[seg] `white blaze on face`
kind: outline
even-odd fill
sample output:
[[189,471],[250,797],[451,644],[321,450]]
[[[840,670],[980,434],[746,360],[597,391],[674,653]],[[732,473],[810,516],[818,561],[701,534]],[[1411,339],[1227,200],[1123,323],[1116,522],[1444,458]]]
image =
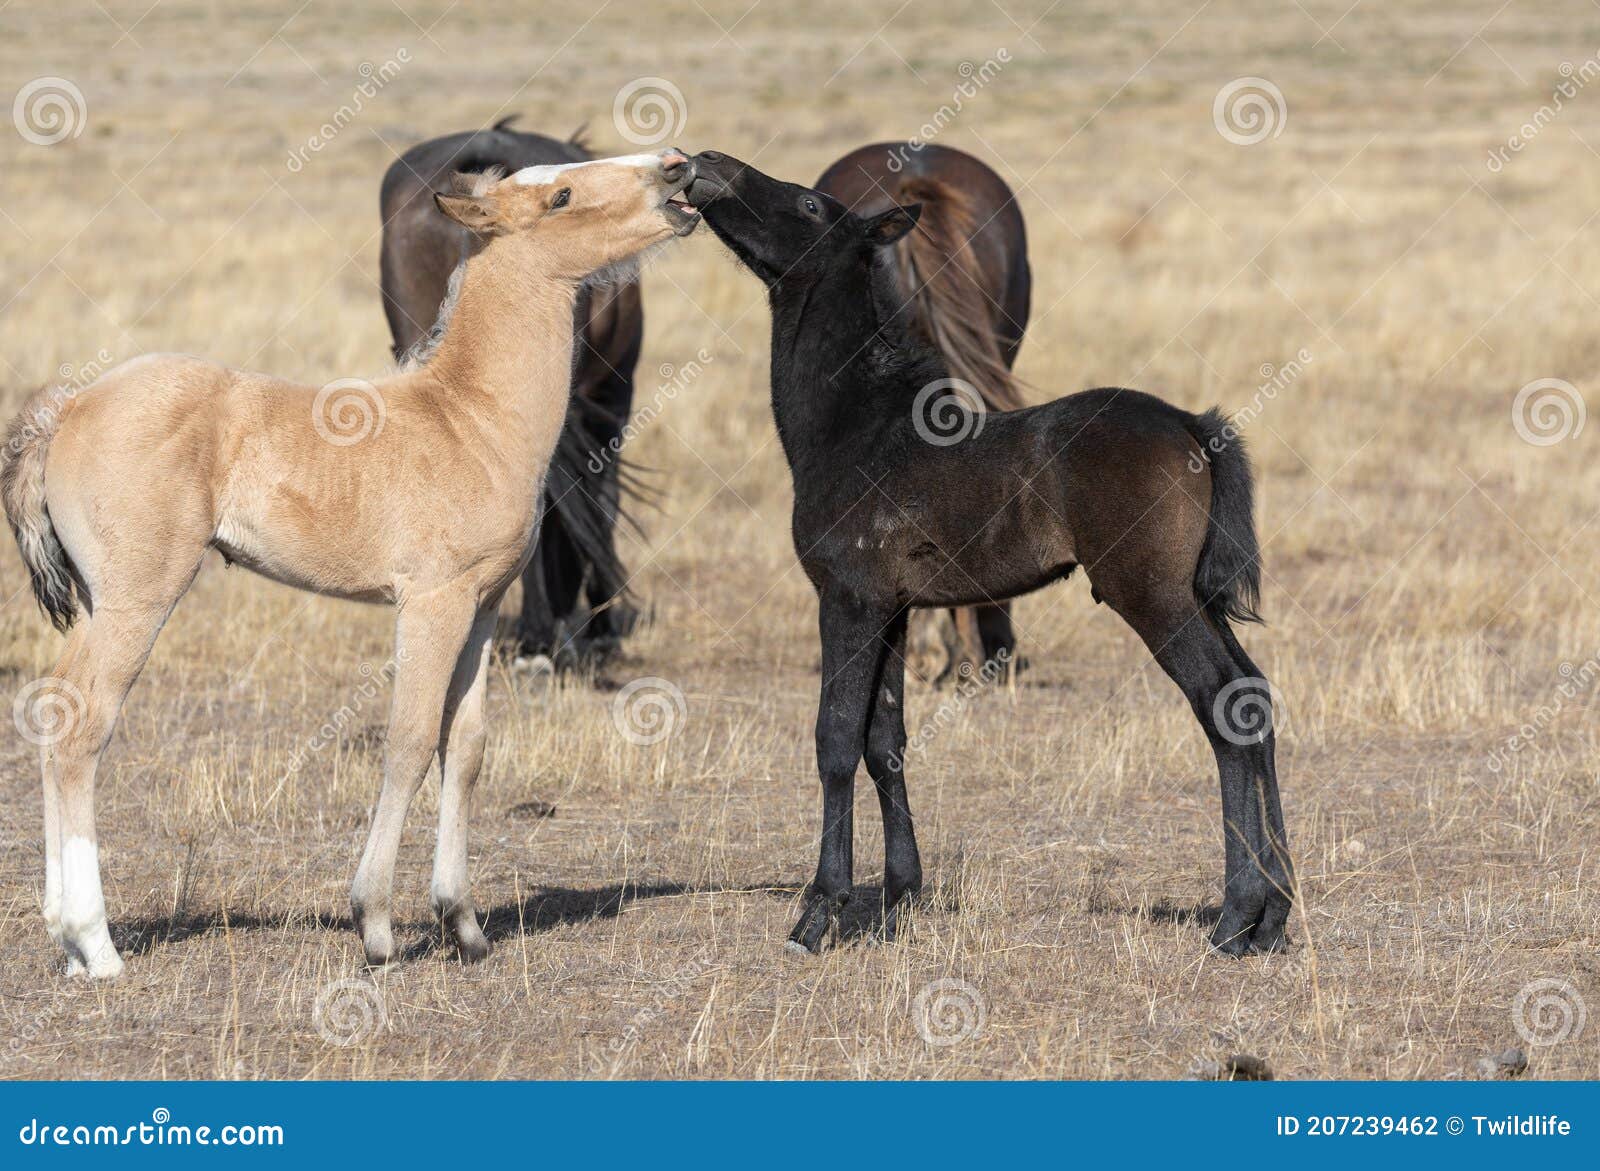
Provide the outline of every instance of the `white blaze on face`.
[[532,166],[517,171],[510,177],[514,184],[527,186],[544,185],[554,183],[565,173],[584,167],[606,164],[639,168],[660,167],[660,156],[653,154],[637,154],[565,164]]

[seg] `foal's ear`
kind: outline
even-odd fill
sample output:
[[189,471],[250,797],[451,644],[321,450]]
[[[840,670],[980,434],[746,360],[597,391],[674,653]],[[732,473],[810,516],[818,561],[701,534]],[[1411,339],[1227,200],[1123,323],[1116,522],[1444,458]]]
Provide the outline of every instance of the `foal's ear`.
[[434,200],[437,207],[444,215],[470,231],[483,235],[490,236],[503,234],[509,230],[492,196],[484,195],[450,195],[435,193]]
[[922,210],[922,203],[894,207],[868,220],[865,227],[865,237],[872,245],[883,246],[893,244],[912,230],[919,220]]

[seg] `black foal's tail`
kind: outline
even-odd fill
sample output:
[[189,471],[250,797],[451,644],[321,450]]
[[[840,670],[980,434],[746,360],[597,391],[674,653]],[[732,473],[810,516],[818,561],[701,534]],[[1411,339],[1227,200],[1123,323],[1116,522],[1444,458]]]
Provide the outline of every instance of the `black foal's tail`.
[[1242,437],[1217,408],[1193,417],[1188,427],[1200,445],[1211,471],[1212,495],[1209,524],[1195,572],[1194,589],[1203,609],[1221,626],[1231,621],[1259,622],[1260,552],[1253,517],[1253,477]]

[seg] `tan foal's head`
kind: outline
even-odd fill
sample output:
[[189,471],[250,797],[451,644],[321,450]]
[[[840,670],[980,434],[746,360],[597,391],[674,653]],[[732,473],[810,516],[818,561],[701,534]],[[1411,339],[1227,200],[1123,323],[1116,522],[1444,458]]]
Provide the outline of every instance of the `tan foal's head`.
[[438,209],[457,223],[484,238],[519,237],[537,246],[542,258],[552,264],[557,276],[580,278],[626,262],[651,246],[691,233],[700,220],[696,209],[675,197],[694,180],[694,163],[674,148],[657,154],[631,155],[570,164],[528,167],[502,178],[498,172],[455,176],[455,193],[434,195]]

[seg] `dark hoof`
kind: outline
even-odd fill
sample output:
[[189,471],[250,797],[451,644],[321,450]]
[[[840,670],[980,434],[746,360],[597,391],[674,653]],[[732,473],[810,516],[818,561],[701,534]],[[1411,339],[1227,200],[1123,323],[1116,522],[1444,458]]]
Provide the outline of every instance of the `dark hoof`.
[[811,954],[819,954],[827,939],[837,929],[838,903],[826,897],[815,897],[808,903],[789,938],[789,944]]
[[1262,922],[1250,935],[1250,952],[1257,954],[1274,954],[1286,951],[1289,943],[1285,926],[1281,923],[1273,924]]
[[882,943],[893,943],[897,938],[902,922],[921,889],[921,882],[919,881],[902,888],[899,894],[886,900],[882,923],[875,937]]
[[1210,945],[1213,950],[1231,957],[1242,957],[1251,951],[1252,924],[1237,925],[1237,921],[1225,914],[1223,919],[1212,932],[1210,936]]
[[364,946],[363,951],[365,965],[370,969],[383,969],[395,962],[396,956],[393,948],[369,947]]
[[492,950],[490,943],[483,936],[463,941],[457,940],[456,947],[460,961],[464,964],[473,964],[478,963],[488,958]]

